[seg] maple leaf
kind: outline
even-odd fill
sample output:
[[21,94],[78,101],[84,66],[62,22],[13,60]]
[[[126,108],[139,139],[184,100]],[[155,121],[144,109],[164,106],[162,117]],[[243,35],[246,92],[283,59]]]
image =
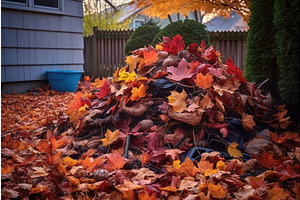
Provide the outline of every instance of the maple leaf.
[[269,131],[270,138],[272,142],[281,144],[282,143],[286,141],[287,140],[287,136],[283,134],[279,135],[275,132]]
[[212,100],[209,94],[207,93],[204,98],[200,101],[199,106],[201,109],[208,109],[213,107],[214,105],[212,102]]
[[295,178],[299,178],[299,165],[296,165],[296,163],[293,167],[289,164],[281,164],[283,165],[275,166],[275,170],[281,174],[282,176],[280,177],[280,181],[284,181],[288,179]]
[[211,170],[213,169],[213,165],[215,164],[209,162],[209,161],[201,159],[198,163],[198,168],[200,173],[204,174],[207,170]]
[[108,80],[107,80],[102,84],[104,85],[100,87],[100,91],[96,93],[95,93],[97,97],[98,98],[100,99],[108,95],[110,91],[110,84]]
[[210,74],[219,78],[220,79],[225,79],[226,78],[223,73],[223,70],[221,68],[217,68],[211,67],[209,68],[208,69]]
[[252,155],[252,157],[256,158],[261,166],[266,168],[269,169],[273,169],[274,167],[279,165],[282,164],[282,161],[274,159],[273,157],[273,153],[270,153],[270,154],[264,151],[260,156],[256,155]]
[[214,183],[209,183],[208,181],[207,185],[208,189],[209,190],[212,197],[214,198],[223,199],[225,196],[227,192],[221,184],[219,183],[216,185],[212,184]]
[[191,177],[196,176],[194,175],[198,172],[198,168],[197,168],[189,157],[186,157],[185,161],[181,164],[179,171],[180,174],[185,174],[187,176],[193,176]]
[[227,150],[230,155],[235,158],[238,158],[243,157],[242,152],[241,154],[240,150],[237,149],[237,147],[239,144],[235,142],[231,142],[233,143],[229,143],[231,144],[229,145]]
[[262,177],[251,177],[250,180],[250,186],[251,184],[252,188],[256,189],[257,188],[266,188],[267,186],[267,182],[263,180],[265,179]]
[[224,85],[223,86],[216,84],[214,84],[213,87],[215,92],[216,92],[221,96],[225,95],[224,94],[224,92],[229,92],[227,93],[233,94],[234,92],[228,89],[230,89],[228,86]]
[[125,83],[129,83],[134,81],[137,75],[136,74],[134,71],[130,73],[125,71],[125,70],[123,67],[119,72],[119,76],[118,81],[124,81]]
[[176,112],[182,112],[187,108],[186,97],[187,99],[187,94],[184,89],[183,89],[181,93],[175,91],[171,91],[171,95],[169,96],[168,97],[169,102],[167,103],[173,107],[173,111]]
[[95,167],[101,162],[104,157],[103,156],[98,158],[99,159],[96,159],[91,162],[91,158],[88,156],[86,156],[84,160],[81,161],[81,163],[83,167],[91,170]]
[[92,83],[95,88],[99,88],[102,87],[107,80],[107,78],[102,78],[101,80],[98,78],[96,78],[94,82],[95,83]]
[[218,109],[224,113],[225,112],[225,108],[223,102],[216,97],[215,96],[216,107],[217,105]]
[[150,133],[150,134],[146,136],[148,142],[147,143],[147,147],[148,151],[152,151],[157,149],[161,146],[160,141],[161,143],[161,134],[157,132],[154,132]]
[[159,163],[165,160],[165,149],[163,148],[158,148],[152,151],[151,152],[149,155],[149,160],[153,162]]
[[140,88],[134,87],[132,88],[131,92],[132,94],[130,98],[131,101],[137,101],[141,98],[146,96],[146,90],[147,88],[142,84],[138,87]]
[[203,55],[203,58],[209,62],[211,64],[215,64],[219,59],[217,54],[216,53],[214,48],[212,47],[214,46],[211,46],[207,49],[206,49]]
[[112,156],[108,156],[107,159],[107,163],[106,168],[110,171],[112,171],[116,169],[122,169],[125,164],[126,163],[124,157],[121,156],[118,151],[115,151],[113,155]]
[[254,120],[253,119],[254,116],[246,114],[247,113],[243,113],[242,116],[243,127],[244,127],[246,131],[250,131],[254,129],[253,128],[256,124]]
[[172,159],[173,160],[179,159],[179,154],[183,153],[185,151],[182,151],[178,149],[166,149],[165,152],[166,152],[166,156],[170,156]]
[[74,99],[68,106],[69,111],[70,109],[70,115],[73,111],[77,111],[80,107],[84,105],[84,102],[83,104],[81,97],[82,99],[83,93],[81,92],[77,92],[75,96],[74,95]]
[[67,167],[72,167],[78,163],[78,161],[73,159],[68,156],[64,158],[63,157],[62,164]]
[[158,188],[163,191],[176,192],[179,190],[173,185],[169,185],[171,186],[163,187]]
[[165,78],[171,79],[169,80],[180,81],[184,79],[186,79],[193,78],[191,77],[195,74],[186,66],[188,66],[186,61],[184,58],[179,62],[178,67],[174,67],[172,66],[167,68],[167,72],[170,74]]
[[214,80],[213,81],[213,76],[208,73],[205,76],[201,73],[197,73],[196,78],[195,80],[194,78],[194,81],[196,85],[197,86],[201,88],[206,89],[211,87],[212,83]]
[[103,142],[103,146],[107,146],[111,144],[118,139],[119,135],[119,129],[118,129],[113,132],[109,129],[108,128],[105,134],[105,138],[99,139]]
[[268,190],[267,199],[270,200],[284,200],[288,198],[289,197],[290,197],[289,193],[282,188],[276,187],[274,187],[270,190]]
[[13,170],[13,166],[9,164],[4,164],[3,168],[1,165],[1,174],[8,174]]
[[239,80],[239,81],[244,83],[248,83],[246,79],[243,75],[243,72],[236,66],[234,64],[232,60],[232,58],[231,58],[227,60],[226,59],[227,71],[228,73],[235,76],[232,78],[235,79]]
[[178,34],[172,38],[163,36],[163,41],[162,45],[163,47],[163,51],[165,51],[172,55],[177,55],[179,51],[183,50],[185,46],[184,41],[181,35]]
[[145,191],[147,190],[143,190],[143,192],[142,193],[138,193],[138,199],[141,200],[157,200],[156,193],[152,193],[150,197],[149,194]]
[[136,55],[129,55],[131,56],[127,56],[125,61],[129,66],[129,72],[132,73],[136,67],[137,64],[137,60],[138,56]]
[[153,49],[151,49],[150,52],[146,51],[143,52],[144,58],[144,62],[146,66],[150,65],[154,63],[159,59],[157,55],[158,55],[157,51]]

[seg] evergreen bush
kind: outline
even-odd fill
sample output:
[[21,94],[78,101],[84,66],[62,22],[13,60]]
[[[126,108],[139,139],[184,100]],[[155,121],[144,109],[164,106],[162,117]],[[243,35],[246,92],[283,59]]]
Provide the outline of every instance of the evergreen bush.
[[247,47],[245,67],[244,74],[248,81],[259,83],[263,82],[264,80],[269,79],[269,81],[264,84],[262,88],[263,89],[270,92],[273,97],[278,102],[280,102],[280,98],[278,86],[278,74],[279,70],[277,65],[275,49],[276,49],[275,38],[276,30],[273,23],[274,7],[274,0],[262,1],[264,0],[260,0],[256,1],[252,1],[251,8],[251,12],[249,26],[250,28],[248,32],[247,41]]
[[276,38],[276,48],[277,62],[279,66],[280,72],[280,78],[279,85],[281,96],[285,102],[289,104],[294,105],[299,107],[299,46],[299,0],[275,0],[274,9],[275,7],[274,20],[274,24],[277,29]]
[[203,39],[206,43],[207,47],[208,46],[210,45],[208,33],[205,28],[207,28],[202,24],[194,20],[187,19],[183,21],[172,22],[164,28],[157,34],[152,42],[152,46],[155,46],[158,42],[162,41],[163,36],[173,37],[179,34],[182,36],[186,46],[194,42],[198,44],[200,44],[202,40]]
[[131,54],[130,51],[140,48],[144,47],[145,45],[147,46],[151,43],[153,39],[160,30],[159,26],[150,22],[139,27],[135,30],[128,40],[125,45],[125,55],[127,56]]

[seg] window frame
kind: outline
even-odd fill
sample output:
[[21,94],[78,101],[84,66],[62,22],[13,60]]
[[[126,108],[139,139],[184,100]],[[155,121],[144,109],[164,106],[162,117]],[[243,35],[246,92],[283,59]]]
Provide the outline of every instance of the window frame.
[[134,30],[138,28],[137,26],[136,28],[136,21],[138,21],[144,23],[145,21],[145,19],[141,19],[135,18],[137,19],[133,19],[133,28]]
[[34,0],[26,0],[26,3],[22,3],[5,0],[1,0],[1,7],[6,8],[22,10],[29,11],[39,12],[55,14],[64,14],[64,0],[58,0],[58,8],[52,7],[43,6],[37,5],[34,4]]

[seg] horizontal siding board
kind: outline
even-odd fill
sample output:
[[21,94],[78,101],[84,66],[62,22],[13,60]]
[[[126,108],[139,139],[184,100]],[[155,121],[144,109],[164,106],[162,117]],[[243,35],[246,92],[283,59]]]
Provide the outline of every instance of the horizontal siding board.
[[70,18],[70,24],[71,26],[70,31],[73,32],[83,32],[83,19],[81,18]]
[[28,49],[17,49],[18,65],[26,65],[31,64],[30,61],[30,51],[29,53]]
[[59,24],[60,16],[54,15],[48,15],[48,30],[57,31],[59,31],[59,27],[60,29]]
[[6,49],[2,48],[2,51],[5,51],[5,63],[1,63],[3,64],[10,65],[17,65],[17,50],[15,49]]
[[60,31],[70,31],[71,29],[71,25],[69,24],[71,24],[70,20],[71,22],[71,17],[67,16],[62,16],[60,19],[60,24],[59,22],[60,27]]
[[20,47],[27,47],[31,46],[29,44],[29,32],[26,30],[17,30],[17,46]]
[[33,47],[32,48],[36,47],[36,31],[29,31],[29,47]]
[[1,67],[1,80],[2,82],[6,82],[6,79],[5,74],[6,76],[5,68],[3,67]]
[[72,51],[73,53],[73,63],[83,63],[81,64],[85,63],[83,61],[83,51],[79,50],[74,50]]
[[37,29],[37,15],[33,13],[29,12],[24,12],[24,29]]
[[48,16],[44,14],[38,14],[36,15],[37,19],[37,29],[48,30],[49,30],[48,21]]

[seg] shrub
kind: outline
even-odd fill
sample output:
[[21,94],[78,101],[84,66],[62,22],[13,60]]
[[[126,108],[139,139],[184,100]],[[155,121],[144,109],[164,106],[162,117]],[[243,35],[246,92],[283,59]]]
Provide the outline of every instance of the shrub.
[[156,25],[152,23],[148,23],[141,26],[136,29],[128,40],[125,45],[125,54],[126,56],[130,55],[130,51],[140,48],[144,47],[144,45],[148,46],[152,41],[153,39],[160,30],[159,26]]
[[245,69],[244,74],[248,81],[259,83],[269,78],[269,80],[262,89],[266,91],[270,91],[271,94],[275,99],[278,103],[280,100],[279,91],[277,81],[278,83],[278,68],[275,51],[276,47],[275,42],[275,38],[276,30],[273,24],[274,4],[274,0],[267,1],[253,1],[251,5],[251,12],[249,26],[250,28],[248,32],[247,41],[247,47]]
[[276,0],[274,5],[275,9],[274,18],[274,24],[277,29],[276,38],[276,48],[277,62],[279,66],[280,72],[280,78],[279,85],[281,96],[288,104],[295,104],[299,106],[299,0]]
[[157,34],[152,42],[152,46],[155,46],[158,42],[162,41],[162,37],[164,36],[173,37],[178,34],[182,36],[186,46],[194,42],[198,44],[200,44],[202,40],[203,39],[206,43],[208,47],[210,45],[208,33],[205,28],[205,25],[202,24],[193,20],[191,20],[187,19],[182,22],[182,21],[173,22],[168,25],[164,28]]

